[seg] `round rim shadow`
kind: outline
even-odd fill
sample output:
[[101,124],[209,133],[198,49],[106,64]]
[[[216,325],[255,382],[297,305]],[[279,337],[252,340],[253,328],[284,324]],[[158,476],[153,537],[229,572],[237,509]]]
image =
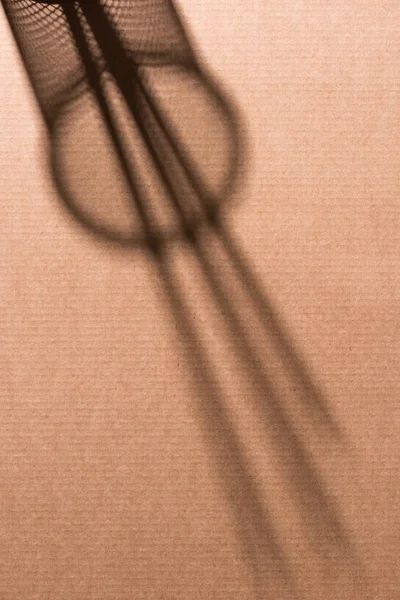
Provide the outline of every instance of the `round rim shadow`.
[[[219,219],[222,208],[226,206],[227,200],[232,198],[238,184],[245,162],[246,149],[245,144],[244,127],[240,119],[238,111],[231,98],[216,85],[213,79],[197,66],[190,69],[194,76],[198,78],[206,93],[212,100],[217,110],[223,115],[228,125],[229,149],[229,166],[220,190],[217,196],[210,197],[200,196],[200,201],[204,203],[204,217],[186,218],[184,227],[180,226],[159,228],[150,239],[147,233],[140,233],[128,234],[102,223],[91,214],[84,206],[85,202],[78,199],[71,189],[60,159],[59,132],[59,124],[70,111],[70,103],[66,104],[60,111],[57,118],[52,124],[50,134],[50,142],[54,149],[50,154],[50,164],[53,177],[61,201],[75,221],[94,236],[102,241],[125,248],[145,248],[151,245],[162,246],[174,240],[184,239],[190,234],[195,234],[200,227],[215,222]],[[90,87],[83,91],[91,91]]]

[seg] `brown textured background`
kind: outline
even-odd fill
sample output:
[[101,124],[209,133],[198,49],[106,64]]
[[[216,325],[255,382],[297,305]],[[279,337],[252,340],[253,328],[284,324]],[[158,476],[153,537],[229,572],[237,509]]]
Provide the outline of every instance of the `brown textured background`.
[[[193,409],[196,389],[185,363],[185,352],[147,257],[111,252],[76,228],[61,207],[46,175],[43,125],[4,16],[0,13],[0,218],[1,225],[0,418],[0,596],[2,600],[242,599],[252,598],[250,578],[235,535],[233,517]],[[268,292],[350,439],[350,450],[320,456],[328,468],[331,493],[336,496],[370,579],[371,598],[395,600],[399,593],[399,386],[398,352],[399,348],[400,10],[398,1],[264,1],[233,0],[192,2],[179,2],[202,57],[236,98],[246,121],[250,151],[246,175],[231,213],[231,223]],[[286,543],[307,598],[359,598],[342,566],[333,561],[323,574],[311,553],[304,552],[302,540],[295,537]],[[277,580],[269,597],[282,597]],[[268,494],[275,493],[272,474]]]

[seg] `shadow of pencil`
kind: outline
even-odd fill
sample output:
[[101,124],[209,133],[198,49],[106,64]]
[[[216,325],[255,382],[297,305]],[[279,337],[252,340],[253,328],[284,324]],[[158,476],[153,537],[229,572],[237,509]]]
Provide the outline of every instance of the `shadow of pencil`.
[[[193,319],[193,312],[171,261],[171,250],[182,244],[189,252],[222,319],[224,328],[251,388],[245,403],[251,404],[288,477],[288,489],[321,554],[332,544],[356,564],[355,552],[336,505],[330,496],[302,428],[302,415],[327,440],[343,443],[342,434],[325,400],[296,351],[239,246],[222,221],[221,203],[233,189],[242,155],[237,115],[210,77],[201,70],[174,7],[166,0],[156,3],[162,25],[151,49],[142,41],[123,36],[112,1],[45,5],[26,0],[22,20],[20,1],[2,0],[41,104],[52,142],[52,169],[61,197],[75,218],[96,236],[125,248],[147,248],[177,326],[188,349],[188,358],[199,389],[198,410],[235,515],[244,554],[252,569],[256,596],[264,599],[274,574],[294,598],[298,586],[278,527],[247,456],[246,445],[236,430],[232,408]],[[56,77],[46,79],[40,68],[40,52],[29,55],[30,36],[24,31],[25,24],[42,16],[50,21],[63,42],[63,52],[55,53],[63,68]],[[242,313],[242,303],[235,298],[239,287],[258,323],[256,334],[250,331]],[[161,87],[169,102],[161,102],[157,83],[165,70],[169,72]],[[194,125],[200,150],[192,151],[193,137],[189,134]],[[209,126],[214,131],[213,144],[207,142]],[[186,125],[182,127],[185,111],[191,109]],[[182,85],[190,88],[188,96],[182,96]],[[117,204],[115,216],[111,218],[113,201]],[[128,12],[132,4],[119,2]],[[217,251],[223,267],[214,259]],[[150,15],[141,15],[143,24]],[[233,275],[228,282],[226,269]],[[70,52],[69,62],[63,53]],[[100,138],[96,144],[94,130]]]

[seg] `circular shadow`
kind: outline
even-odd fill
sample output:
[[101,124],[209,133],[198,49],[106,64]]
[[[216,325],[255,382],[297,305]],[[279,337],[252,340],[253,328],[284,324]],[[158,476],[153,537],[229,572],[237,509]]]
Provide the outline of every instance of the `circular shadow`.
[[108,127],[94,92],[90,88],[62,108],[51,130],[51,164],[54,178],[63,202],[76,221],[92,233],[106,241],[126,247],[144,247],[150,243],[159,245],[194,233],[199,227],[216,218],[224,201],[231,196],[237,181],[240,163],[243,156],[241,129],[233,106],[209,78],[197,68],[179,65],[140,67],[141,98],[134,98],[137,81],[132,84],[133,99],[129,106],[112,77],[104,75],[102,83],[113,118],[113,131]]

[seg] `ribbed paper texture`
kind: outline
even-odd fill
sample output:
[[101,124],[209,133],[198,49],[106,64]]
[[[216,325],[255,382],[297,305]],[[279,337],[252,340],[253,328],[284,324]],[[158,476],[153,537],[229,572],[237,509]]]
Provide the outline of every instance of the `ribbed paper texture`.
[[[224,288],[224,309],[199,262],[200,251],[181,241],[171,244],[165,264],[156,261],[144,248],[122,249],[90,236],[66,211],[51,178],[46,128],[3,10],[0,14],[0,599],[5,600],[137,600],[364,599],[395,600],[399,593],[399,308],[400,70],[399,51],[400,8],[397,2],[310,0],[306,2],[228,0],[180,1],[178,7],[200,64],[212,74],[237,105],[244,133],[243,167],[234,196],[226,205],[222,222],[261,290],[264,314],[248,301],[249,280],[244,286],[215,233],[205,234],[201,244]],[[272,405],[269,383],[303,444],[304,453]],[[228,311],[233,307],[254,351],[250,351]],[[323,416],[326,408],[341,432],[335,435]]]

